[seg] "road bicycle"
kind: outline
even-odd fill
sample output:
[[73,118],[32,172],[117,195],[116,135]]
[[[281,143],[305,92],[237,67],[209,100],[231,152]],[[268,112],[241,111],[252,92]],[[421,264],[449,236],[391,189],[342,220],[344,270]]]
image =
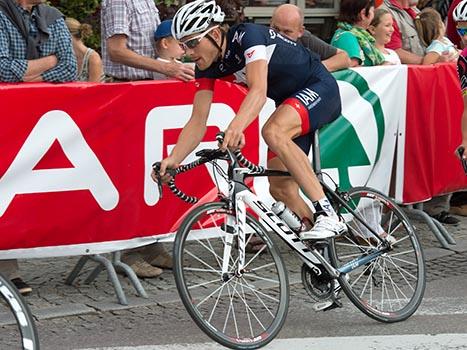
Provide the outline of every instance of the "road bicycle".
[[0,327],[1,331],[0,340],[0,349],[8,349],[39,350],[39,339],[33,316],[27,304],[24,299],[13,284],[7,278],[0,274]]
[[[373,319],[388,323],[402,321],[411,316],[421,303],[425,288],[425,263],[422,249],[413,227],[406,216],[393,200],[373,189],[361,186],[343,192],[336,186],[334,190],[324,182],[320,171],[318,136],[315,132],[313,146],[313,165],[323,188],[339,216],[346,223],[347,232],[337,237],[319,241],[301,241],[296,234],[255,195],[245,183],[246,178],[258,176],[291,176],[288,172],[266,169],[250,162],[238,151],[207,149],[197,152],[198,160],[168,171],[173,177],[167,185],[176,196],[189,203],[196,203],[198,198],[187,195],[175,185],[175,176],[207,163],[212,164],[218,187],[221,176],[228,184],[228,194],[219,193],[217,201],[196,205],[183,220],[176,234],[173,253],[175,282],[181,299],[189,314],[202,331],[218,343],[234,349],[254,349],[264,346],[277,335],[284,323],[288,309],[289,285],[286,268],[273,238],[282,240],[303,260],[302,281],[307,291],[316,301],[316,310],[325,310],[341,306],[341,289],[357,308]],[[245,248],[254,240],[261,240],[262,248],[251,253]],[[153,167],[158,175],[161,163],[155,163]],[[227,161],[227,171],[219,165],[221,161]],[[218,133],[217,140],[222,143],[222,135]]]

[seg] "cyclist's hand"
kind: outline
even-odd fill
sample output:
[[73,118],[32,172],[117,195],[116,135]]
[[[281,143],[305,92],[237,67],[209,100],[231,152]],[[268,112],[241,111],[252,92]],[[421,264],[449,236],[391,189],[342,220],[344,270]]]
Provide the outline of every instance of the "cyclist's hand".
[[227,148],[235,150],[236,149],[242,149],[245,145],[245,137],[243,133],[241,128],[236,127],[233,125],[231,125],[225,130],[224,135],[224,141],[222,145],[221,144],[221,149],[225,150]]
[[459,150],[463,149],[465,151],[462,151],[462,158],[465,160],[467,160],[467,142],[464,142],[456,148],[455,154],[460,160],[461,158]]
[[[174,160],[173,158],[169,157],[161,161],[161,164],[159,173],[162,183],[168,183],[171,179],[173,177],[168,174],[166,174],[166,170],[169,169],[175,169],[179,167],[179,163]],[[158,177],[155,171],[153,170],[151,174],[152,179],[156,182],[158,182]]]
[[164,73],[169,76],[183,81],[189,81],[193,79],[194,79],[194,70],[192,66],[176,62],[171,62],[167,63],[166,68]]

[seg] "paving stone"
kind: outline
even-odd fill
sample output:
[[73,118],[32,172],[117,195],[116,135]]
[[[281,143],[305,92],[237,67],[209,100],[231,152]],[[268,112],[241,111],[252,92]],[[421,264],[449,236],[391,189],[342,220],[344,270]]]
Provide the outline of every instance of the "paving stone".
[[95,313],[96,311],[95,309],[85,305],[81,304],[66,304],[68,305],[56,306],[58,307],[39,309],[40,310],[33,309],[31,310],[34,316],[39,320],[44,319],[58,318],[62,317],[73,316],[91,313]]

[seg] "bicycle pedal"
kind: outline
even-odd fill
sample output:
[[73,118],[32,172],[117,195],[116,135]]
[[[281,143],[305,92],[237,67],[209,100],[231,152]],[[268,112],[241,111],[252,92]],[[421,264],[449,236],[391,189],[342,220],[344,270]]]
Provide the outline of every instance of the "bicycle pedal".
[[322,302],[318,302],[313,305],[314,312],[315,311],[317,312],[322,311],[329,311],[336,308],[340,308],[342,307],[342,303],[336,299],[337,300],[327,300]]

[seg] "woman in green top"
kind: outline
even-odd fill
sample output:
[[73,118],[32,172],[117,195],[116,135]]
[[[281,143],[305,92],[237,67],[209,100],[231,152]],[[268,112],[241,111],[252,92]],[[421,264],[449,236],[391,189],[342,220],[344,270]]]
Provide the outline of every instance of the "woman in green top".
[[337,28],[331,42],[332,45],[347,52],[351,60],[351,67],[360,66],[371,66],[383,64],[385,60],[380,51],[376,48],[374,39],[367,30],[374,16],[374,0],[342,0],[341,2]]

